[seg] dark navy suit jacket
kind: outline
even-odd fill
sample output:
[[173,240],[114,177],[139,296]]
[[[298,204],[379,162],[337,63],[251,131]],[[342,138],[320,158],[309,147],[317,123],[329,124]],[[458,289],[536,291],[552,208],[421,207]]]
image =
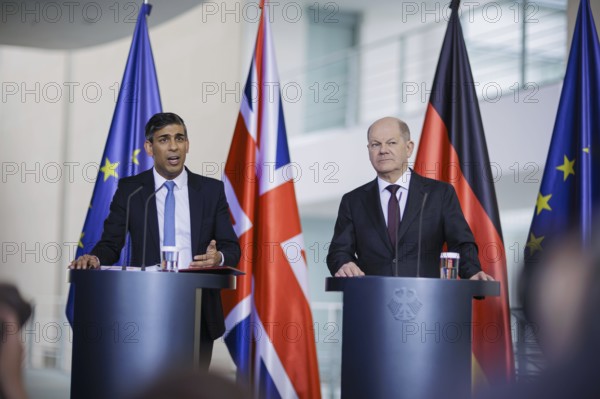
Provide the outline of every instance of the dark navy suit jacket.
[[[460,253],[460,278],[468,278],[481,270],[474,237],[465,219],[453,187],[449,184],[423,177],[412,171],[406,207],[400,224],[398,238],[398,276],[417,277],[417,265],[419,218],[425,193],[428,193],[422,218],[420,276],[425,277],[439,277],[439,257],[446,242],[448,251]],[[389,238],[381,204],[378,184],[376,179],[343,196],[327,258],[327,264],[333,276],[344,263],[354,261],[366,275],[394,275],[396,253],[393,244]]]

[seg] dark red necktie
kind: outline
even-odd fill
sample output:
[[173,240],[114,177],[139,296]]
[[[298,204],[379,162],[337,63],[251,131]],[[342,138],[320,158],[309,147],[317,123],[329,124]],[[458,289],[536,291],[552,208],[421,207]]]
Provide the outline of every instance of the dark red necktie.
[[[388,204],[388,234],[392,244],[397,244],[397,235],[400,222],[401,221],[400,212],[399,199],[395,197],[397,192],[400,188],[400,185],[393,184],[386,187],[386,188],[391,194]],[[401,191],[400,198],[401,198],[402,193]]]

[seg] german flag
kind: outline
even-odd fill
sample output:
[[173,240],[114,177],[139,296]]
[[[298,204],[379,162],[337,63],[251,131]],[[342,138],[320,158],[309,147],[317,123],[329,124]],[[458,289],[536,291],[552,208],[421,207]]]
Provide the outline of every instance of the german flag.
[[473,387],[476,392],[482,386],[499,384],[513,380],[514,370],[508,298],[506,259],[496,197],[483,127],[468,56],[458,14],[459,0],[453,0],[450,6],[452,10],[437,67],[416,159],[415,170],[424,176],[448,182],[455,188],[464,214],[475,237],[479,250],[479,258],[483,271],[501,283],[501,297],[489,297],[474,303],[473,334]]

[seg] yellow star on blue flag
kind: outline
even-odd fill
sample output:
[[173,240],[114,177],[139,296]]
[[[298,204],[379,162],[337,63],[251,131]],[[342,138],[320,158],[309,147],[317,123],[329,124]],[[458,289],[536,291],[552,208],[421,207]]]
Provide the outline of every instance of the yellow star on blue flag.
[[104,177],[103,181],[105,182],[107,181],[109,177],[113,177],[118,180],[118,176],[117,169],[119,165],[119,162],[117,162],[111,163],[109,159],[107,158],[106,157],[104,166],[101,167],[100,170],[104,175]]
[[135,149],[133,152],[131,159],[134,165],[139,165],[138,156],[141,150],[139,149]]
[[563,172],[563,181],[566,181],[569,175],[575,175],[574,166],[575,162],[574,158],[572,161],[568,159],[566,155],[565,154],[563,164],[555,168],[558,170]]

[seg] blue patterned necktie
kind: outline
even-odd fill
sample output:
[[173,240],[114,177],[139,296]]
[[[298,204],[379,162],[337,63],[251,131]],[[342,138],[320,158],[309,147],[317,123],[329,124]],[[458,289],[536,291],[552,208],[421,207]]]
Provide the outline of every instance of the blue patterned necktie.
[[174,191],[175,181],[166,181],[164,184],[168,190],[168,192],[166,196],[164,212],[164,223],[163,246],[175,246],[175,204]]

